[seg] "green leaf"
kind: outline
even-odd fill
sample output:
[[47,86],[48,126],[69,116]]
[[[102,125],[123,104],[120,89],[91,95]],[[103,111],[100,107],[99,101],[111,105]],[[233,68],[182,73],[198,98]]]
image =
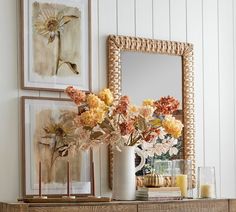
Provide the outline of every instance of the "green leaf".
[[145,131],[147,127],[146,123],[145,118],[144,118],[140,116],[138,117],[138,121],[137,125],[138,129],[142,130],[140,131]]
[[90,139],[94,140],[92,139],[98,139],[101,135],[102,137],[103,133],[99,131],[96,131],[92,133],[91,132]]
[[161,126],[162,121],[160,120],[162,119],[155,119],[148,122],[155,127],[157,127]]
[[129,145],[132,146],[134,145],[143,137],[141,135],[137,136],[137,137],[133,139],[132,143]]

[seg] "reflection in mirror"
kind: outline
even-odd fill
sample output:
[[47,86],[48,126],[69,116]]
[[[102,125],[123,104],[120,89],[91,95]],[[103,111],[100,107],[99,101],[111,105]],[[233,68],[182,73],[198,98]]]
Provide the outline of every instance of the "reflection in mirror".
[[131,97],[134,104],[140,105],[144,99],[148,99],[146,98],[157,100],[164,96],[168,96],[169,95],[175,97],[180,103],[180,109],[182,109],[182,61],[180,56],[169,55],[159,54],[154,54],[138,52],[121,51],[121,66],[122,70],[121,79],[122,95],[127,95]]

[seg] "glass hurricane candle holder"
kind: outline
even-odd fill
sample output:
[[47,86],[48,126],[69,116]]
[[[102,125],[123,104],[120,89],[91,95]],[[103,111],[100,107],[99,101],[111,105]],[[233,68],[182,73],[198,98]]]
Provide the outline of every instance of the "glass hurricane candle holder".
[[156,174],[161,175],[162,175],[164,179],[163,186],[166,187],[171,187],[172,185],[172,161],[168,160],[154,160],[154,170]]
[[215,168],[213,167],[198,167],[198,198],[216,198],[216,190],[215,173]]
[[178,160],[173,160],[172,165],[172,186],[179,187],[181,191],[181,194],[183,198],[191,198],[193,197],[192,184],[192,161],[190,160],[185,160],[182,159]]

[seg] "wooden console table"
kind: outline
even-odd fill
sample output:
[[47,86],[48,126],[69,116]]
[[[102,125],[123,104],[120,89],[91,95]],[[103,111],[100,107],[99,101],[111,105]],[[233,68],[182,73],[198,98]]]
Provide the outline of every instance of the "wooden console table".
[[115,201],[103,203],[69,203],[53,204],[51,203],[43,204],[33,203],[35,204],[17,203],[0,203],[0,212],[152,212],[156,211],[165,212],[236,212],[236,200],[230,199],[215,199],[209,200],[192,200],[172,201],[164,202],[142,201]]

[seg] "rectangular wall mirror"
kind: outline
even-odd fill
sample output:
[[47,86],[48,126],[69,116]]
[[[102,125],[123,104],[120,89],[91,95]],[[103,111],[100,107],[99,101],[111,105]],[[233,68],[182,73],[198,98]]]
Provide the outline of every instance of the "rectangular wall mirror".
[[[179,114],[184,126],[181,158],[192,160],[192,183],[195,188],[195,164],[194,127],[194,92],[193,69],[193,45],[189,43],[157,40],[134,37],[110,35],[107,40],[108,50],[108,85],[117,100],[122,95],[128,95],[134,104],[140,105],[143,99],[147,99],[148,98],[157,100],[161,97],[170,95],[178,99],[180,103]],[[112,185],[113,153],[112,148],[109,148],[109,164],[110,188]]]

